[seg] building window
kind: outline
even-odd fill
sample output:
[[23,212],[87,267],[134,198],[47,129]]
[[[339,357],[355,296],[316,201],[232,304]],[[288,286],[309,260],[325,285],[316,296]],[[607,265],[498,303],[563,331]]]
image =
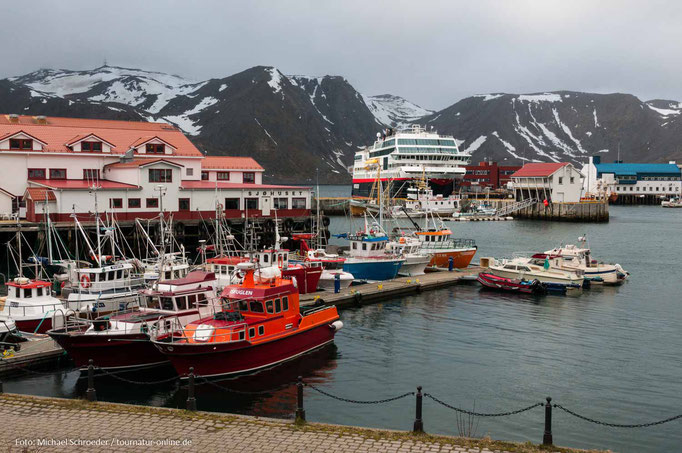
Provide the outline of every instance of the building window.
[[202,171],[201,174],[201,180],[209,180],[209,172],[207,171]]
[[258,206],[258,198],[245,198],[246,209],[252,209],[256,210],[259,209]]
[[149,154],[165,154],[165,145],[163,144],[146,144],[146,153]]
[[35,169],[29,168],[28,171],[28,179],[46,179],[46,173],[45,169]]
[[121,209],[123,206],[122,199],[120,198],[111,198],[110,201],[110,208],[115,209]]
[[255,173],[253,172],[244,172],[243,175],[243,183],[255,184]]
[[186,168],[186,175],[189,176],[193,176],[193,168]]
[[128,208],[133,208],[131,209],[137,208],[141,208],[141,199],[139,198],[131,198],[129,199],[128,200]]
[[304,198],[292,198],[292,209],[306,209],[306,199]]
[[561,185],[563,184],[563,177],[559,176],[561,177],[558,177],[558,184]]
[[570,178],[570,184],[574,184],[574,181],[575,179],[572,175]]
[[189,211],[190,209],[190,199],[188,198],[180,198],[179,201],[179,210],[182,211]]
[[149,169],[149,182],[168,183],[172,182],[172,169]]
[[11,139],[9,140],[10,144],[10,150],[32,150],[33,148],[33,140],[29,139]]
[[230,179],[230,172],[220,171],[221,172],[217,172],[217,180],[221,181],[225,181]]
[[85,141],[81,142],[81,151],[86,152],[101,152],[102,150],[102,142],[96,141]]
[[236,210],[240,209],[240,199],[238,198],[225,198],[225,204],[224,209],[232,209]]
[[277,209],[288,209],[288,199],[286,198],[275,198],[274,201],[274,208]]
[[158,208],[159,206],[159,202],[158,198],[147,198],[146,201],[146,207],[149,208]]
[[49,171],[49,175],[50,179],[66,179],[66,169],[50,169]]
[[99,180],[100,178],[100,170],[98,169],[83,169],[83,179],[88,180]]

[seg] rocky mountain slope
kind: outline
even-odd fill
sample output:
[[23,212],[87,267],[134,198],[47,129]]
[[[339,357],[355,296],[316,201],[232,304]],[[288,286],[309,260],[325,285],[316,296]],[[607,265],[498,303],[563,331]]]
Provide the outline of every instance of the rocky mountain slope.
[[319,168],[320,180],[329,183],[349,181],[347,169],[357,148],[373,143],[377,132],[385,127],[420,123],[459,140],[461,149],[472,153],[474,161],[488,159],[511,163],[535,160],[584,162],[589,155],[601,154],[603,159],[651,162],[681,158],[682,103],[666,100],[641,101],[629,94],[595,94],[563,91],[534,94],[490,94],[468,97],[438,112],[428,110],[395,95],[363,96],[341,76],[315,77],[283,74],[274,67],[258,66],[224,78],[197,82],[173,75],[136,69],[104,66],[88,71],[53,70],[45,69],[9,79],[0,80],[0,112],[134,120],[165,121],[180,127],[201,150],[212,155],[247,155],[256,158],[265,168],[268,181],[312,183]]

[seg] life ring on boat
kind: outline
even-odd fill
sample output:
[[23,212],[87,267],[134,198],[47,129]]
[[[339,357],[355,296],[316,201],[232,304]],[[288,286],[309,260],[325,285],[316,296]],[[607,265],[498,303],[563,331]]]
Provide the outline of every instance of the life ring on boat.
[[89,288],[91,285],[91,281],[88,275],[82,275],[80,280],[81,286],[85,289]]
[[405,242],[405,237],[400,237],[399,242],[400,244],[404,244]]
[[66,281],[62,281],[60,285],[60,289],[61,288],[63,289],[66,285]]

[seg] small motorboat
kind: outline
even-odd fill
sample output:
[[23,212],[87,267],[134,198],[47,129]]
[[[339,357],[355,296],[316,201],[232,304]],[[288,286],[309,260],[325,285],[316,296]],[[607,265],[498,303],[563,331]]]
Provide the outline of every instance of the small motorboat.
[[66,309],[60,300],[53,296],[51,283],[40,280],[35,280],[24,277],[19,277],[7,283],[8,295],[0,298],[0,315],[11,319],[19,331],[30,333],[44,333],[52,328],[52,315],[58,311],[65,311]]
[[485,287],[494,289],[520,293],[541,295],[548,293],[546,288],[538,279],[530,280],[525,280],[500,277],[493,274],[481,272],[478,276],[477,280]]
[[536,279],[544,283],[558,283],[570,288],[577,286],[578,288],[582,287],[584,280],[584,274],[580,271],[566,271],[552,268],[547,259],[542,265],[534,264],[531,258],[527,258],[522,256],[518,256],[508,260],[497,260],[493,258],[482,257],[479,264],[491,274],[501,277],[523,280],[532,280]]

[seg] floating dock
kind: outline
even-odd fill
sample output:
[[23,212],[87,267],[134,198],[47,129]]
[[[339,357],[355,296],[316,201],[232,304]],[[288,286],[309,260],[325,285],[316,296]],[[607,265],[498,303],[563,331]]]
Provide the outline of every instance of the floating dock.
[[422,292],[452,286],[464,282],[474,280],[481,270],[480,266],[471,266],[465,269],[456,269],[452,271],[443,270],[434,272],[429,272],[424,275],[413,277],[401,277],[391,280],[382,282],[353,285],[336,293],[329,291],[318,291],[314,293],[300,295],[300,307],[309,307],[316,304],[335,305],[339,308],[356,307],[381,302],[387,299],[403,295],[418,294]]
[[55,361],[64,355],[64,350],[47,335],[41,335],[23,334],[31,339],[26,342],[20,343],[20,350],[0,359],[0,374],[4,374],[13,371],[18,371],[22,369]]

